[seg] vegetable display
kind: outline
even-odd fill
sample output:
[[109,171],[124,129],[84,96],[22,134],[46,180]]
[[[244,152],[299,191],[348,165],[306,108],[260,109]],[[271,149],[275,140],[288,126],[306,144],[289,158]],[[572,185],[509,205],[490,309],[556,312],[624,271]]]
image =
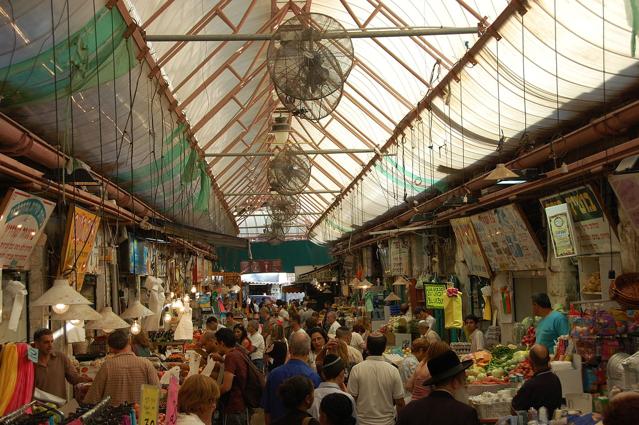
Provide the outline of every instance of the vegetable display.
[[477,352],[465,357],[474,361],[474,365],[467,370],[467,382],[470,384],[486,385],[491,384],[502,384],[508,382],[518,376],[528,379],[532,374],[532,369],[528,360],[528,351],[524,350],[518,350],[516,346],[512,345],[506,346],[498,345],[491,352],[483,351]]

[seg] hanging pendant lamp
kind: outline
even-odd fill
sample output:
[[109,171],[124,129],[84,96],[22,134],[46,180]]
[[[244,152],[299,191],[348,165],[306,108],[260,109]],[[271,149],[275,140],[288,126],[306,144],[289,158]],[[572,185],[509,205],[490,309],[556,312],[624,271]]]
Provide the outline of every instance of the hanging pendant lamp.
[[101,329],[105,332],[108,333],[116,329],[121,329],[131,327],[128,323],[122,319],[113,312],[111,307],[105,307],[100,311],[101,319],[93,321],[87,324],[86,329]]
[[99,320],[103,317],[95,310],[88,305],[80,304],[75,305],[71,305],[69,309],[65,313],[61,314],[53,314],[51,318],[54,320],[66,320],[70,321],[79,320],[84,321]]
[[498,181],[504,179],[519,178],[519,175],[513,171],[507,168],[505,164],[501,163],[498,163],[493,171],[492,171],[483,179],[489,181]]
[[91,305],[92,303],[71,287],[67,279],[56,279],[52,287],[46,291],[43,295],[32,303],[30,305],[34,307],[47,306],[51,306],[54,312],[58,314],[62,314],[66,313],[71,305]]
[[401,301],[401,300],[395,293],[391,293],[383,300],[386,302],[388,302]]
[[137,299],[133,304],[126,309],[120,316],[123,319],[131,319],[142,318],[155,314],[151,310],[146,307]]
[[407,286],[409,283],[409,281],[402,276],[398,276],[394,283],[393,282],[393,286]]

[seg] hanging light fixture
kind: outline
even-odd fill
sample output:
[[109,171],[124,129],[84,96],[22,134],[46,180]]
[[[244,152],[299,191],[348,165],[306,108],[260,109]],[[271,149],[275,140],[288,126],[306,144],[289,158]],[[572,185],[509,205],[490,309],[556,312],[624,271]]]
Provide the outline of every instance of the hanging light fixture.
[[197,294],[197,288],[195,284],[193,284],[191,288],[191,293],[195,294],[196,292]]
[[133,324],[131,326],[130,330],[133,335],[138,335],[141,331],[141,326],[138,320],[134,320]]
[[501,163],[498,163],[493,171],[492,171],[483,179],[489,181],[497,181],[505,179],[509,179],[520,178],[518,174],[511,170],[507,168],[505,164]]
[[402,276],[398,276],[396,280],[394,281],[393,286],[407,286],[409,282],[409,281]]
[[113,312],[111,307],[105,307],[100,311],[101,319],[89,322],[86,327],[88,329],[102,329],[105,333],[109,333],[116,329],[121,329],[131,327],[128,323],[122,319]]
[[391,293],[383,300],[386,302],[390,302],[401,301],[401,300],[395,293]]
[[146,307],[138,300],[136,300],[119,316],[123,319],[135,319],[142,318],[155,314],[151,310]]
[[182,297],[182,301],[184,305],[188,304],[190,301],[190,296],[187,294]]
[[163,317],[163,321],[166,323],[170,322],[172,318],[170,311],[168,311],[164,313]]
[[230,291],[234,293],[238,293],[241,289],[240,286],[236,285],[233,285],[230,289]]
[[57,314],[57,313],[52,315],[52,320],[70,321],[73,325],[77,326],[80,323],[85,320],[99,320],[103,317],[99,313],[89,306],[82,304],[76,305],[71,305],[65,313]]
[[91,302],[70,286],[68,279],[56,279],[52,287],[46,291],[43,295],[32,303],[30,305],[34,307],[43,306],[51,306],[55,314],[63,314],[67,312],[71,305],[91,305]]
[[287,141],[289,136],[290,130],[290,126],[287,117],[283,116],[279,116],[274,118],[274,122],[271,128],[271,132],[274,136],[274,143],[280,145],[284,145]]

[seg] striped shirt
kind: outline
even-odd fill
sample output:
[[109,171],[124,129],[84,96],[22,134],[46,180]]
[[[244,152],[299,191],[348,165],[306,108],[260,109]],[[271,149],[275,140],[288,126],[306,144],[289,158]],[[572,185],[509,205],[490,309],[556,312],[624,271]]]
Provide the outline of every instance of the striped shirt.
[[111,396],[111,405],[116,406],[126,402],[133,403],[139,403],[141,396],[141,386],[144,384],[159,385],[159,380],[155,369],[149,360],[135,356],[133,352],[123,352],[106,359],[97,374],[91,387],[84,400],[85,403],[96,404],[107,396]]

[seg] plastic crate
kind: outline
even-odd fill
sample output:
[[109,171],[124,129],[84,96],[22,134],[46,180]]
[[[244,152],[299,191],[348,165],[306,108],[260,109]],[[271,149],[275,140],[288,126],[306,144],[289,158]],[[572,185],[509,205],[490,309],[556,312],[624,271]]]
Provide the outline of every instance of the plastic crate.
[[511,413],[511,402],[505,401],[500,402],[496,402],[489,404],[477,404],[473,403],[473,407],[477,410],[478,415],[480,419],[497,419],[504,416],[509,416]]

